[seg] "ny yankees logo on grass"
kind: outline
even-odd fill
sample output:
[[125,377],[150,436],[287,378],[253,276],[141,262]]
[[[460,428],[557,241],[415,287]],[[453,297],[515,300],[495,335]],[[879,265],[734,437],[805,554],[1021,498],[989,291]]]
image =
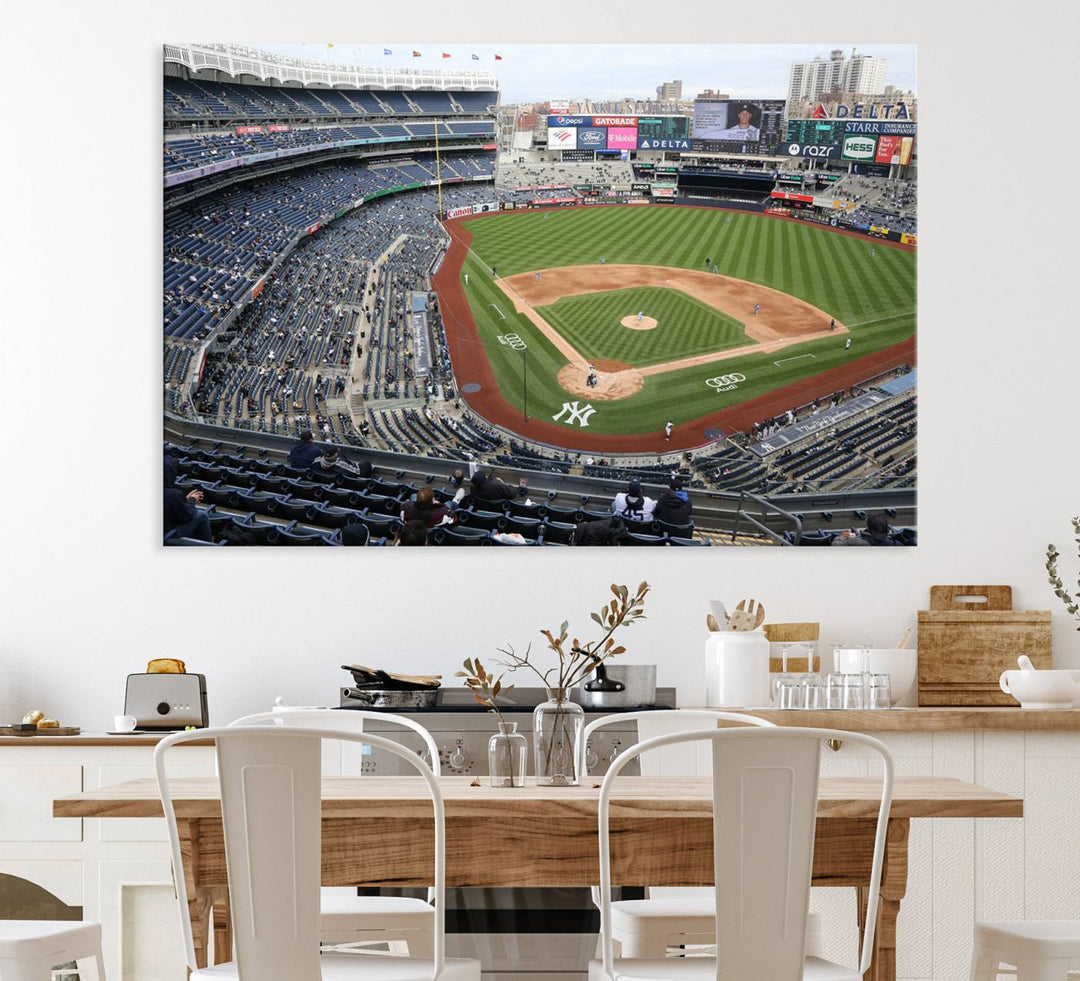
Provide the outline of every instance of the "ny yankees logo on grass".
[[559,421],[564,414],[568,413],[565,423],[572,426],[576,421],[583,428],[588,426],[588,418],[597,410],[590,404],[586,404],[582,407],[578,406],[580,401],[576,400],[572,402],[564,402],[560,411],[552,417],[554,421]]

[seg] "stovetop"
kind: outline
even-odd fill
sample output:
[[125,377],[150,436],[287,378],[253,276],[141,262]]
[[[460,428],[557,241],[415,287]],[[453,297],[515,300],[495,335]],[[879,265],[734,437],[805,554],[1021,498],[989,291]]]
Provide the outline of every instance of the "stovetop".
[[[477,702],[471,691],[464,688],[439,688],[436,705],[421,707],[375,707],[351,701],[347,694],[351,689],[343,686],[340,690],[340,708],[410,714],[439,713],[483,713],[491,711],[488,707]],[[547,690],[537,687],[515,687],[506,695],[500,695],[498,704],[502,713],[531,713],[537,705],[547,700]],[[656,704],[649,706],[636,706],[593,708],[585,707],[587,713],[609,714],[656,710],[670,710],[676,707],[675,688],[658,688],[656,692]]]

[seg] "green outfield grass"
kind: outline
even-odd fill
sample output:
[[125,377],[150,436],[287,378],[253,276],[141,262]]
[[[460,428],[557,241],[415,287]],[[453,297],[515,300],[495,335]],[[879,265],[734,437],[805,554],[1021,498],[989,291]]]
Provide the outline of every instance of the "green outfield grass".
[[[465,223],[473,236],[472,249],[461,271],[471,278],[465,290],[485,350],[506,400],[524,411],[526,389],[528,415],[551,418],[570,397],[558,384],[556,376],[566,360],[526,318],[514,313],[505,294],[492,282],[492,264],[501,276],[550,267],[608,262],[705,269],[718,264],[720,273],[767,286],[805,300],[852,328],[853,348],[845,351],[843,335],[794,345],[774,354],[754,354],[647,378],[641,391],[627,400],[597,403],[587,431],[595,433],[657,432],[669,418],[679,424],[837,366],[910,337],[916,329],[916,254],[815,226],[714,209],[648,206],[539,212],[482,217]],[[748,377],[736,390],[717,394],[704,380],[735,371]],[[632,362],[628,357],[585,344],[570,335],[575,326],[558,328],[587,356]],[[498,343],[497,335],[516,332],[528,346],[525,353]],[[620,328],[622,334],[661,341],[663,331],[636,332]],[[649,357],[649,364],[682,356],[676,351]],[[550,311],[575,298],[566,298],[542,309],[550,323]],[[808,353],[814,357],[787,361]]]
[[[554,303],[537,309],[541,316],[572,344],[576,350],[589,359],[606,358],[641,367],[751,343],[739,321],[678,290],[653,287],[639,287],[564,297]],[[622,326],[621,319],[629,315],[635,318],[639,311],[656,320],[659,326],[651,330],[636,330]]]

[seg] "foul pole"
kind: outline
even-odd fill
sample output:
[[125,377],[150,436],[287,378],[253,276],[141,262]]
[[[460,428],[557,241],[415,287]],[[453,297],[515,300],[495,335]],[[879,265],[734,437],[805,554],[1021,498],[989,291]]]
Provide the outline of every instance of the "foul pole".
[[435,143],[437,174],[438,212],[440,219],[443,213],[441,193],[441,162],[439,144],[439,137],[438,130],[439,122],[436,118],[435,125]]

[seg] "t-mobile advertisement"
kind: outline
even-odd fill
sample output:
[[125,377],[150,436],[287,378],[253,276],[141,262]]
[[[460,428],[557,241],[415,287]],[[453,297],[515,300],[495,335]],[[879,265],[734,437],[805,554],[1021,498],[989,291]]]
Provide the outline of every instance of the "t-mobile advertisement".
[[637,128],[619,127],[609,127],[607,131],[607,149],[637,149]]

